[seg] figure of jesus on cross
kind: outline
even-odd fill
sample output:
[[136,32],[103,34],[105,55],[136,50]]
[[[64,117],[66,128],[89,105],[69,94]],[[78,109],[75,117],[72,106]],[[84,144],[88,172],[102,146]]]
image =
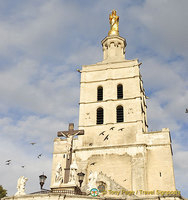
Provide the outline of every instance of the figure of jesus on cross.
[[69,179],[70,171],[70,166],[72,162],[73,145],[73,141],[75,136],[80,135],[84,135],[84,130],[74,130],[74,123],[69,123],[69,130],[67,131],[59,131],[57,134],[58,137],[65,137],[67,140],[67,145],[66,143],[67,150],[66,165],[64,179],[64,183],[68,183]]

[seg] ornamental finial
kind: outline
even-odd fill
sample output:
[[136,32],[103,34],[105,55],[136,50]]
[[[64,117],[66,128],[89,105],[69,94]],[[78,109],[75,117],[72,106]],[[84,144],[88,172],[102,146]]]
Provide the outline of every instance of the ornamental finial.
[[109,32],[108,31],[108,36],[115,35],[119,35],[119,16],[116,15],[116,10],[113,9],[111,15],[110,13],[109,18],[110,28],[111,28]]

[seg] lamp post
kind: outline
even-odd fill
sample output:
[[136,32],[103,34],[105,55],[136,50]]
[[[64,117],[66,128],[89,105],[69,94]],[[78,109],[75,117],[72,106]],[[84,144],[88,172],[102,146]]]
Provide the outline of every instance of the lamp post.
[[78,180],[80,184],[80,189],[85,175],[83,172],[81,172],[77,174],[78,176]]
[[44,172],[43,175],[40,175],[39,178],[41,189],[42,190],[44,184],[46,179],[47,179],[47,176],[44,175]]

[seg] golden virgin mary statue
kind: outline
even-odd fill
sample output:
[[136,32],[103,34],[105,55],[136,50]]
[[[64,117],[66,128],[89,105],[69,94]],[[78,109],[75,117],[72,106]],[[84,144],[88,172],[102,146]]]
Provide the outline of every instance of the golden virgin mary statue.
[[119,35],[119,16],[116,15],[116,10],[112,10],[112,12],[109,16],[110,28],[111,28],[109,32],[108,31],[108,36],[115,35]]

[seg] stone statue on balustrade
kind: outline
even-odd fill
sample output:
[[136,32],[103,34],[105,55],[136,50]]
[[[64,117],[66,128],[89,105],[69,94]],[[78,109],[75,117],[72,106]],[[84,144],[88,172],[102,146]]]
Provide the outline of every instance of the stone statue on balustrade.
[[25,189],[26,181],[29,179],[24,177],[24,176],[22,176],[18,179],[17,184],[17,190],[18,190],[15,195],[15,196],[19,196],[27,194],[25,193]]

